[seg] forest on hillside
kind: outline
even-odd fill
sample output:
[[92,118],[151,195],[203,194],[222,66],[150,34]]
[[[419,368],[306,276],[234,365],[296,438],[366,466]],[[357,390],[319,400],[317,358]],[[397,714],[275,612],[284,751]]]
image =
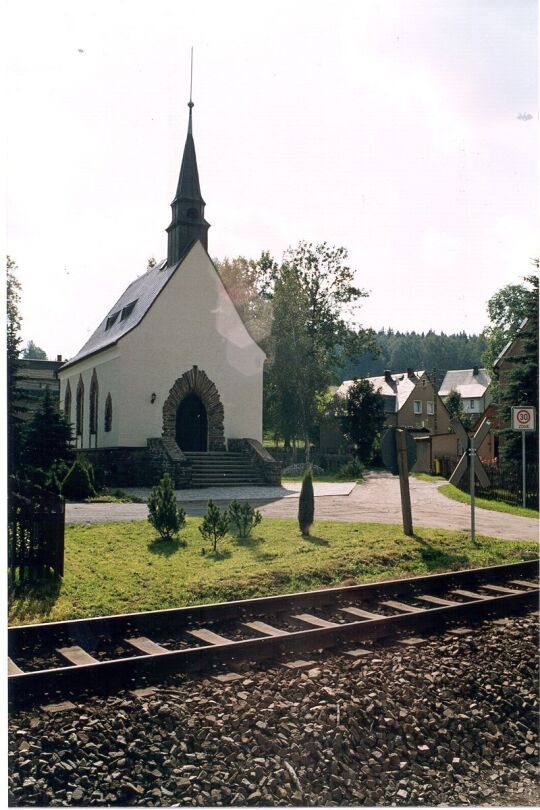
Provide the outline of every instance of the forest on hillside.
[[339,373],[341,380],[381,375],[387,369],[394,373],[398,373],[410,368],[429,371],[436,369],[438,385],[448,369],[464,369],[482,365],[481,356],[487,345],[482,335],[468,335],[464,332],[448,335],[444,333],[438,334],[431,330],[425,333],[394,331],[390,329],[379,331],[376,335],[376,341],[380,351],[378,356],[368,352],[362,354],[356,362],[346,361]]

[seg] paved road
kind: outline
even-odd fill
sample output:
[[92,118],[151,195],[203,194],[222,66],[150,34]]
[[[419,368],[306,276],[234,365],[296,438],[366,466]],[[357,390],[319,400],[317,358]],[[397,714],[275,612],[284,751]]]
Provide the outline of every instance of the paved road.
[[[349,495],[329,495],[316,498],[316,519],[325,520],[372,522],[390,524],[401,524],[401,511],[398,478],[386,473],[369,473],[364,484],[355,487]],[[426,482],[411,478],[410,482],[413,522],[416,526],[466,530],[470,528],[470,510],[468,505],[453,501],[438,493],[439,482]],[[481,509],[476,510],[476,525],[477,533],[509,540],[522,539],[539,542],[539,520]],[[99,523],[143,519],[147,516],[146,504],[68,504],[66,508],[66,523]],[[259,508],[264,515],[275,517],[297,517],[297,498],[288,497],[271,500],[261,500],[253,497],[254,491],[252,487],[247,493],[250,501]],[[182,503],[188,515],[200,515],[204,513],[206,505],[204,501]],[[229,501],[220,501],[222,507]]]

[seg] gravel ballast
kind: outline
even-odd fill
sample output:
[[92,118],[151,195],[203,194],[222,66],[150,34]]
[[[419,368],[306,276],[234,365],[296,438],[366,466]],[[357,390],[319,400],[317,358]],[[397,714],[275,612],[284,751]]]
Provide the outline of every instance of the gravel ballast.
[[12,806],[141,805],[145,806],[294,805],[534,805],[540,803],[536,780],[538,756],[538,614],[531,614],[473,628],[465,635],[434,635],[421,645],[368,646],[369,654],[358,658],[328,652],[309,656],[315,662],[303,671],[275,664],[248,671],[233,683],[220,683],[209,677],[176,676],[167,680],[151,695],[136,697],[127,692],[105,698],[93,697],[65,712],[49,713],[38,707],[15,712],[9,720],[9,799]]

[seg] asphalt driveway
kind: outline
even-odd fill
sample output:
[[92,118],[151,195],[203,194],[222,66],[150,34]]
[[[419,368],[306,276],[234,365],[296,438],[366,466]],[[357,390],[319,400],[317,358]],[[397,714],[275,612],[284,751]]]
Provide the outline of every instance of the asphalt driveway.
[[[401,508],[398,478],[388,473],[369,473],[364,483],[351,489],[350,485],[344,488],[350,490],[350,494],[334,494],[328,485],[316,484],[315,519],[351,522],[370,522],[401,525]],[[449,499],[437,492],[441,482],[424,482],[411,477],[410,485],[413,521],[414,526],[464,530],[470,529],[470,506]],[[274,517],[297,517],[298,501],[292,485],[287,485],[284,495],[278,487],[271,496],[266,488],[248,488],[233,492],[222,489],[220,493],[213,491],[212,496],[223,508],[234,497],[255,504],[264,515]],[[476,533],[505,539],[539,541],[539,520],[533,519],[478,508],[476,512]],[[147,519],[147,504],[130,504],[67,504],[66,509],[66,524],[90,524]],[[179,501],[189,515],[202,515],[206,508],[206,499],[186,501],[184,491]],[[139,491],[142,497],[146,491]]]

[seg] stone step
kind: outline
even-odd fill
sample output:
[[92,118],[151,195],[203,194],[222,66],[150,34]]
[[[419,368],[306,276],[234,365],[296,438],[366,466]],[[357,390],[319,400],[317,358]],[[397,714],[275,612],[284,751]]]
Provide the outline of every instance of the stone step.
[[249,480],[263,478],[258,472],[248,471],[243,473],[227,474],[211,472],[204,474],[192,474],[192,480],[221,480],[228,479]]
[[192,482],[191,486],[193,489],[198,488],[225,487],[231,487],[258,486],[266,486],[265,482],[261,481],[257,481],[251,480],[248,482],[239,482],[228,480],[221,482],[212,482],[198,483]]
[[208,458],[208,459],[223,458],[231,458],[249,460],[249,457],[245,454],[240,453],[218,452],[200,452],[184,451],[185,456],[190,459],[199,458],[203,459]]
[[262,478],[261,474],[250,472],[249,471],[241,474],[237,473],[233,474],[214,473],[210,472],[207,474],[196,474],[192,475],[191,480],[195,481],[202,480],[227,480],[225,479],[249,480]]
[[217,472],[252,472],[253,468],[249,465],[229,465],[231,466],[223,465],[193,465],[191,468],[193,472],[199,472],[203,473],[216,471]]

